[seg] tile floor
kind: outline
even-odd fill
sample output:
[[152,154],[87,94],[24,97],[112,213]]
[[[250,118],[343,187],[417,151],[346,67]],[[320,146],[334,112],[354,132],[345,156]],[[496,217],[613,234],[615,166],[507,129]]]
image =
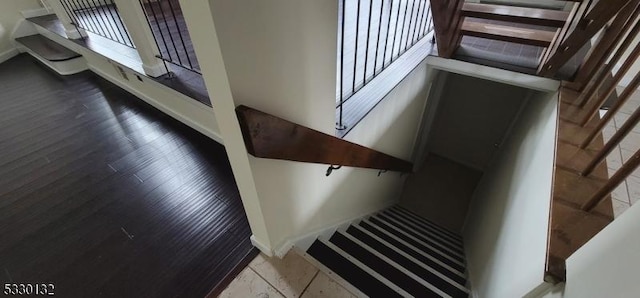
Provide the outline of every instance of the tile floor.
[[268,257],[262,254],[258,255],[231,283],[218,297],[258,297],[262,298],[271,297],[332,297],[343,298],[356,297],[325,274],[321,272],[297,253],[291,251],[282,259]]
[[[628,179],[624,182],[612,193],[614,214],[616,218],[625,211],[638,200],[640,200],[640,168],[628,177]],[[637,125],[632,131],[611,154],[607,157],[607,164],[609,172],[609,176],[612,176],[624,163],[628,161],[633,154],[640,148],[640,125]],[[629,100],[615,116],[604,130],[604,135],[605,141],[608,141],[613,135],[624,123],[636,109],[640,107],[640,90],[636,90]],[[618,87],[618,94],[622,93],[625,87]]]

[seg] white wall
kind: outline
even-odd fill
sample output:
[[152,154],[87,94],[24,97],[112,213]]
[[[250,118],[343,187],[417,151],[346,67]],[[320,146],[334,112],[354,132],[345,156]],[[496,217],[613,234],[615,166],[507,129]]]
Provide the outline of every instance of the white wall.
[[548,224],[551,196],[558,100],[557,95],[540,92],[532,97],[508,139],[490,168],[482,178],[474,195],[463,233],[470,281],[475,297],[522,297],[531,291],[544,285],[544,279]]
[[20,11],[24,10],[40,8],[39,0],[2,0],[0,3],[0,63],[12,57],[18,53],[11,39],[11,33],[19,20],[23,19],[23,17],[20,13]]
[[640,290],[639,276],[640,272],[640,204],[636,204],[615,220],[567,259],[567,279],[564,292],[564,297],[572,298],[611,297],[638,297]]
[[[234,1],[212,0],[211,7],[235,106],[243,104],[329,134],[334,133],[338,1],[294,0],[254,1],[246,0]],[[246,170],[238,166],[246,157],[255,189],[247,189],[246,193],[256,192],[255,201],[247,202],[248,198],[243,195],[246,209],[259,206],[267,233],[256,236],[265,250],[277,250],[287,246],[289,240],[343,221],[355,218],[382,208],[396,202],[404,179],[397,173],[387,173],[378,178],[376,170],[346,168],[336,171],[329,177],[324,176],[328,165],[312,164],[238,156],[231,158],[232,166],[236,165],[234,172],[242,173]],[[410,159],[415,135],[425,102],[430,71],[424,62],[358,125],[348,135],[346,139],[401,158]],[[232,146],[227,143],[227,150],[234,152],[247,152],[243,145]],[[236,136],[224,134],[225,141]]]

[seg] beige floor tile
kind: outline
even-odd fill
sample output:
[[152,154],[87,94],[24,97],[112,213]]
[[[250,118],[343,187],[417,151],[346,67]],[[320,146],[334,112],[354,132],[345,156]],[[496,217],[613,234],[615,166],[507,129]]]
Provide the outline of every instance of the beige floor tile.
[[287,297],[299,297],[316,274],[318,270],[299,255],[291,251],[283,259],[275,258],[269,258],[261,254],[252,261],[248,266],[252,268],[262,277]]
[[625,150],[627,149],[621,149],[622,161],[624,163],[630,160],[630,159],[635,153],[635,151]]
[[305,298],[320,298],[324,297],[339,298],[347,298],[356,297],[336,282],[323,273],[321,271],[312,282],[304,293],[302,297]]
[[640,149],[640,135],[639,133],[631,132],[624,138],[620,144],[620,148],[631,151],[635,151],[639,149]]
[[627,210],[630,206],[628,203],[626,203],[616,200],[612,200],[613,206],[614,217],[616,218],[618,217]]
[[624,182],[612,192],[612,198],[620,201],[623,202],[630,204],[629,192],[628,191],[627,184],[628,183]]
[[631,205],[636,203],[636,202],[640,201],[640,178],[632,176],[631,176],[627,178],[626,182],[628,187],[628,191]]
[[621,150],[617,146],[606,158],[607,167],[610,169],[609,172],[610,177],[611,177],[613,173],[619,169],[622,165],[623,164],[622,159]]
[[250,268],[245,268],[220,295],[219,297],[230,298],[235,298],[240,297],[244,298],[255,297],[264,298],[283,297],[279,292],[270,285]]

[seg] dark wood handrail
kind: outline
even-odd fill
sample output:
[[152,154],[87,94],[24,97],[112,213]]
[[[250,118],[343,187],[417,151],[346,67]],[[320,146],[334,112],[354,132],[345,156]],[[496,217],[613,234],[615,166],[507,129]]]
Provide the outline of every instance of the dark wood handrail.
[[413,168],[412,163],[348,141],[309,128],[251,108],[241,105],[236,110],[246,147],[248,152],[255,157],[344,166],[367,168],[403,172],[411,172]]

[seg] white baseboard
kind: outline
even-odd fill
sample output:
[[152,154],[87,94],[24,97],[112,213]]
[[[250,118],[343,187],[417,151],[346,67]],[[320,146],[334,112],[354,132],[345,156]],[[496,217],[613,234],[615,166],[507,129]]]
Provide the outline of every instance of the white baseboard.
[[329,237],[337,230],[341,228],[346,228],[351,224],[363,218],[371,215],[397,204],[397,202],[393,201],[379,209],[371,212],[367,212],[343,221],[329,225],[325,227],[317,229],[313,231],[303,235],[289,239],[285,241],[274,249],[274,254],[282,259],[291,249],[295,247],[302,251],[306,251],[316,239],[323,236],[325,237]]
[[250,240],[253,246],[259,249],[261,252],[269,257],[273,257],[274,254],[272,250],[266,245],[258,241],[255,235],[251,235],[250,238]]
[[1,53],[0,54],[0,63],[4,62],[14,57],[20,53],[18,49],[16,48],[12,48],[8,50]]

